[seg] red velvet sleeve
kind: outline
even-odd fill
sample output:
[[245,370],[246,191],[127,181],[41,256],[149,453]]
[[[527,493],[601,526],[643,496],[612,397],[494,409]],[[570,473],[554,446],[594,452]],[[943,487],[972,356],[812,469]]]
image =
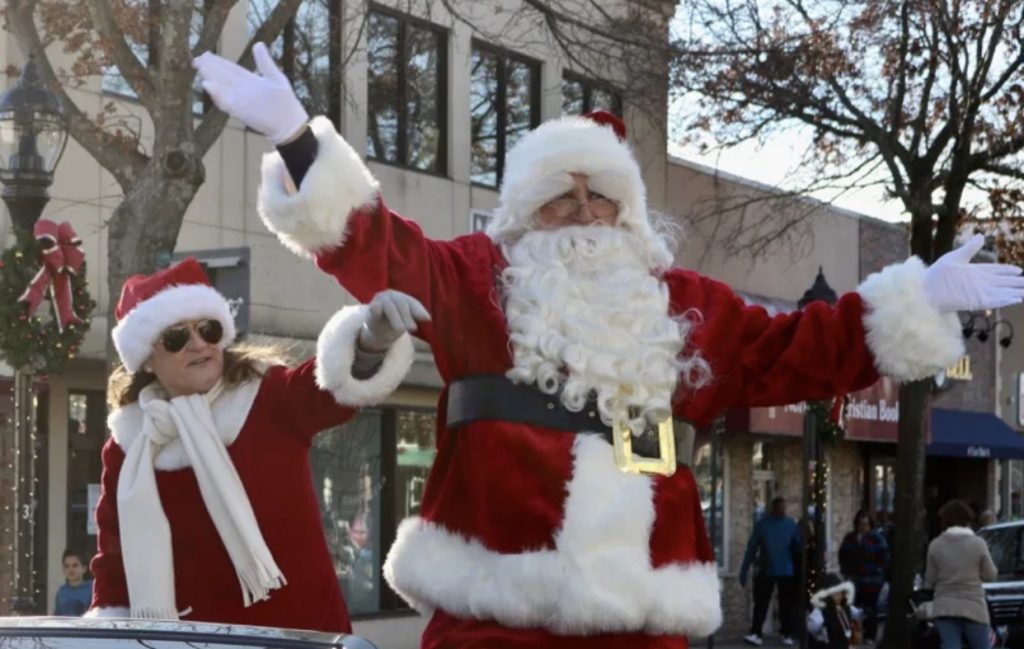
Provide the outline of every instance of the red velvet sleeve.
[[[431,343],[433,330],[443,328],[447,317],[458,318],[458,292],[455,288],[483,267],[491,268],[493,244],[481,234],[463,236],[450,241],[439,241],[427,238],[418,224],[388,209],[379,196],[372,206],[352,212],[347,221],[343,245],[316,254],[316,264],[325,272],[332,275],[360,302],[367,303],[381,290],[394,289],[409,294],[421,302],[431,315],[432,321],[419,326],[414,335]],[[458,326],[462,323],[453,322],[447,326]],[[489,282],[490,277],[479,280]]]
[[315,358],[311,358],[294,368],[279,366],[271,368],[264,377],[259,399],[268,399],[279,427],[285,432],[298,438],[302,443],[309,445],[318,432],[331,427],[344,424],[355,414],[355,408],[338,404],[331,392],[322,389],[317,385],[315,377]]
[[813,303],[801,311],[771,316],[761,306],[748,306],[728,286],[690,271],[674,269],[666,273],[673,314],[689,314],[693,326],[684,354],[699,353],[711,367],[710,383],[694,393],[682,385],[676,403],[676,415],[703,425],[728,407],[782,405],[813,399],[828,398],[870,386],[878,379],[874,358],[867,345],[863,321],[864,305],[859,293],[847,293],[833,307],[821,302]]
[[119,474],[125,457],[124,453],[113,438],[109,438],[102,449],[101,491],[97,506],[96,521],[98,532],[98,552],[91,561],[90,569],[95,579],[93,589],[92,608],[129,607],[129,598],[121,551],[118,513],[117,508],[117,487]]

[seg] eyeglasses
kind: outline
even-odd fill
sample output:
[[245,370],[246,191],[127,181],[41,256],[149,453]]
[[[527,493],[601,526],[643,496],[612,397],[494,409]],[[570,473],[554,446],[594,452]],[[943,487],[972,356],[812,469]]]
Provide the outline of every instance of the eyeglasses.
[[209,344],[216,344],[220,342],[223,336],[223,328],[219,320],[204,319],[191,323],[175,326],[164,330],[160,337],[160,341],[165,350],[170,353],[177,353],[184,349],[190,338],[193,328],[201,339]]
[[541,209],[548,211],[550,215],[560,220],[576,220],[582,209],[583,205],[587,205],[590,214],[596,219],[602,220],[611,219],[617,216],[620,208],[618,202],[596,193],[590,195],[587,201],[583,202],[571,197],[560,197],[545,204]]

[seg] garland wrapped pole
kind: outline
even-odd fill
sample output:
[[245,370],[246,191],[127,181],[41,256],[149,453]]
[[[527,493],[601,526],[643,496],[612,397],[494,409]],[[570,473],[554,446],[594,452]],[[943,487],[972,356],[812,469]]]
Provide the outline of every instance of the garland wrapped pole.
[[[19,78],[0,99],[0,179],[3,197],[17,241],[0,259],[0,356],[14,369],[14,431],[0,431],[0,472],[6,477],[0,533],[0,613],[40,614],[45,608],[35,570],[35,527],[37,515],[36,424],[32,382],[36,374],[58,372],[75,352],[88,326],[88,316],[93,306],[84,286],[84,261],[73,231],[68,225],[38,220],[49,198],[48,189],[67,140],[64,116],[57,96],[41,81],[35,61],[30,57]],[[48,295],[51,308],[39,310]]]

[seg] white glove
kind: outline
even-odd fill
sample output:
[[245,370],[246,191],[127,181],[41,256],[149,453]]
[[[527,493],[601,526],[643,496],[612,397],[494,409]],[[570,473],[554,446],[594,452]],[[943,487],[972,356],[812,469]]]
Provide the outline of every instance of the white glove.
[[375,295],[369,306],[369,318],[359,335],[359,344],[362,349],[372,351],[385,351],[405,333],[417,331],[417,322],[428,322],[431,316],[420,302],[407,294],[394,290],[386,290]]
[[308,114],[295,95],[288,78],[279,70],[264,44],[260,42],[253,46],[253,55],[259,75],[209,51],[192,60],[192,64],[203,78],[201,84],[218,108],[241,121],[247,126],[263,134],[276,145],[286,141],[297,133],[309,119]]
[[973,264],[969,262],[984,245],[984,237],[979,233],[962,246],[942,256],[925,271],[923,287],[926,298],[931,305],[941,312],[972,311],[999,308],[1024,302],[1024,279],[1018,266],[1005,264],[983,263]]

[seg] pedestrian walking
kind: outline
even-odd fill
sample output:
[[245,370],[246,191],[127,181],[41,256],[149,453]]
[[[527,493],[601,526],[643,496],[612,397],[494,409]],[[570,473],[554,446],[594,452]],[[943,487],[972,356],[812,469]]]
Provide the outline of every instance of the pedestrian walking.
[[842,581],[836,574],[828,573],[822,579],[819,589],[811,598],[812,609],[807,618],[808,648],[813,649],[848,649],[857,643],[857,623],[862,617],[862,611],[853,604],[855,596],[855,585],[849,581]]
[[985,541],[976,535],[971,527],[975,517],[970,507],[963,500],[953,499],[940,508],[939,515],[944,531],[929,544],[924,582],[925,588],[935,589],[930,615],[940,636],[942,649],[961,649],[963,641],[972,649],[990,649],[990,619],[982,583],[996,578],[997,571]]
[[750,566],[757,564],[753,586],[754,610],[750,632],[744,639],[748,644],[759,646],[763,645],[762,632],[773,592],[778,591],[781,643],[792,647],[795,636],[799,590],[796,558],[801,554],[801,539],[797,523],[786,515],[786,502],[780,496],[772,501],[769,514],[757,523],[750,537],[739,575],[741,585],[745,587]]
[[890,549],[885,537],[877,528],[870,514],[864,510],[859,510],[854,519],[854,529],[845,536],[839,551],[840,570],[844,577],[855,585],[856,597],[853,603],[864,611],[864,642],[870,646],[874,644],[877,632],[878,601],[880,593],[885,583],[890,560]]

